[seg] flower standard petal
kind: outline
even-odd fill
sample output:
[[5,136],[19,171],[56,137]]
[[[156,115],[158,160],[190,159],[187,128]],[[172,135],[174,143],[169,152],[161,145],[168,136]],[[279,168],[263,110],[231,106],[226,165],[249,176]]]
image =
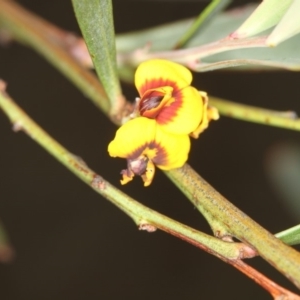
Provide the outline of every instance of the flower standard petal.
[[187,86],[189,86],[192,80],[192,74],[188,69],[181,65],[170,61],[159,59],[155,59],[146,61],[140,64],[137,69],[135,75],[135,84],[141,98],[147,90],[154,89],[160,87],[167,86],[171,86],[175,92]]
[[138,104],[138,108],[140,115],[149,118],[156,119],[159,125],[163,126],[166,131],[176,134],[189,134],[196,130],[201,121],[201,117],[203,113],[203,99],[197,90],[190,86],[192,79],[192,75],[190,71],[183,66],[173,62],[158,59],[144,62],[138,68],[135,75],[135,83],[141,97]]

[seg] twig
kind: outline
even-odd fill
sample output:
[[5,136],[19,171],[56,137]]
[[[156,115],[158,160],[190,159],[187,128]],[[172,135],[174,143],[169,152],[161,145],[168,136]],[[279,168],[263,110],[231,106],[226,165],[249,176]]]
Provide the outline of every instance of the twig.
[[267,47],[265,43],[266,37],[264,36],[260,36],[258,37],[239,40],[234,40],[229,37],[201,46],[178,50],[150,52],[149,47],[145,47],[137,50],[131,53],[124,53],[120,54],[120,60],[123,64],[127,64],[133,66],[137,66],[142,62],[146,60],[157,58],[167,59],[176,62],[183,64],[192,69],[196,69],[199,61],[204,57],[219,53],[230,50],[248,48]]
[[278,127],[293,130],[300,131],[300,120],[295,112],[291,111],[282,112],[246,105],[233,102],[219,98],[214,97],[210,97],[210,104],[217,108],[219,112],[223,115],[241,120],[246,121],[263,124],[265,125]]
[[[215,237],[207,235],[173,220],[154,211],[141,204],[113,186],[102,177],[89,168],[80,160],[51,137],[40,127],[20,108],[14,102],[5,91],[5,83],[0,80],[0,107],[10,120],[13,125],[14,132],[22,130],[30,137],[39,144],[78,177],[84,182],[94,189],[98,193],[113,203],[128,215],[139,226],[141,230],[148,229],[147,225],[151,225],[157,228],[161,228],[165,231],[172,231],[175,235],[184,237],[192,243],[201,248],[205,248],[212,253],[233,259],[240,258],[246,246],[240,243],[231,243],[225,242]],[[248,257],[252,256],[250,248],[248,251]]]
[[235,260],[232,265],[246,275],[251,278],[257,283],[260,285],[272,295],[275,300],[299,300],[300,298],[299,296],[283,288],[272,281],[271,281],[262,274],[250,266],[244,263],[244,262],[240,260]]

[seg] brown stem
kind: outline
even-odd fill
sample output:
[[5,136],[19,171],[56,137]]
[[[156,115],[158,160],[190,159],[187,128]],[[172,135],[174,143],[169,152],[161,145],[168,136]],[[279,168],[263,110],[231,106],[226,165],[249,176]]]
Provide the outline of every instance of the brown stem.
[[274,299],[281,300],[299,300],[300,296],[299,296],[280,286],[255,269],[241,261],[242,260],[229,260],[231,261],[226,260],[226,262],[230,264],[252,279],[270,293],[274,298]]
[[277,300],[300,300],[300,296],[299,296],[280,286],[252,267],[243,262],[241,259],[230,259],[217,253],[213,251],[208,247],[202,244],[201,245],[192,239],[186,236],[182,235],[177,232],[163,227],[157,226],[162,230],[179,238],[205,251],[218,257],[225,262],[231,265],[240,271],[253,280],[267,291]]

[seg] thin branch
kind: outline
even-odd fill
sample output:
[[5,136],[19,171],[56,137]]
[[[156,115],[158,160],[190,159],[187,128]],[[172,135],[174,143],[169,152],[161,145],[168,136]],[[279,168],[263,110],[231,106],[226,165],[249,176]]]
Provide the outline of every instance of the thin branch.
[[210,97],[210,104],[217,108],[220,114],[233,118],[241,120],[246,121],[272,126],[293,130],[300,131],[300,120],[295,112],[291,111],[282,112],[246,105],[233,102],[219,98],[214,97]]
[[242,260],[235,260],[232,264],[234,267],[238,269],[243,273],[254,280],[254,281],[260,285],[272,295],[275,300],[299,300],[300,298],[299,296],[283,288],[272,281],[271,281],[262,274],[255,269],[241,261]]
[[84,182],[94,189],[98,193],[113,203],[128,215],[142,229],[147,229],[147,223],[157,228],[161,228],[165,231],[172,230],[174,234],[186,237],[189,241],[197,246],[217,255],[226,257],[232,259],[240,258],[244,245],[240,243],[231,243],[225,242],[215,237],[207,235],[173,220],[148,208],[125,194],[121,191],[113,186],[102,177],[90,169],[85,164],[56,141],[50,136],[40,127],[20,108],[14,102],[5,91],[5,85],[3,81],[0,81],[0,107],[10,120],[13,125],[14,131],[24,131],[30,137],[44,148],[48,152]]
[[241,49],[248,48],[267,47],[265,43],[267,37],[263,36],[239,40],[235,40],[228,37],[205,45],[184,49],[168,51],[164,51],[150,52],[150,48],[146,47],[142,48],[130,53],[125,53],[119,54],[120,58],[119,59],[122,63],[127,65],[136,66],[142,62],[146,60],[157,58],[165,59],[180,63],[192,69],[196,68],[198,63],[202,58],[230,50]]
[[23,130],[27,135],[33,139],[65,166],[75,175],[105,198],[114,204],[132,218],[134,222],[138,225],[140,230],[146,230],[151,233],[157,228],[194,245],[199,248],[213,255],[230,264],[241,271],[260,285],[272,295],[279,295],[285,299],[293,300],[300,299],[298,296],[279,286],[259,272],[242,262],[240,259],[246,257],[251,257],[256,254],[251,248],[241,243],[226,242],[198,231],[190,227],[169,218],[141,204],[125,194],[113,186],[102,177],[86,166],[82,161],[77,159],[73,154],[69,152],[51,137],[21,110],[5,92],[5,84],[0,80],[0,107],[7,115],[12,123],[15,131]]

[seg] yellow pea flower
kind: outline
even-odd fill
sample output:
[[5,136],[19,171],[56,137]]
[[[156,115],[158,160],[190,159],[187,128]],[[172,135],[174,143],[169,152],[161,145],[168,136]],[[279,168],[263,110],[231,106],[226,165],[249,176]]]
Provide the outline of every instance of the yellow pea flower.
[[120,184],[125,184],[133,179],[135,175],[141,176],[145,186],[151,185],[155,171],[155,165],[159,168],[165,170],[169,170],[180,167],[187,161],[188,155],[190,148],[190,140],[189,136],[197,138],[202,131],[206,129],[210,120],[219,118],[218,111],[214,108],[208,107],[208,98],[205,92],[200,92],[190,85],[192,81],[192,74],[188,69],[179,64],[164,60],[158,59],[145,61],[138,67],[135,76],[135,84],[138,90],[140,97],[137,107],[138,113],[138,117],[127,122],[119,128],[113,141],[109,144],[108,149],[110,156],[115,157],[119,157],[127,159],[127,168],[121,172],[123,178]]
[[195,88],[190,85],[192,81],[192,74],[188,69],[181,65],[170,61],[159,59],[155,59],[146,61],[140,64],[135,73],[135,84],[140,96],[138,107],[139,115],[145,117],[155,119],[158,124],[162,126],[165,131],[176,134],[191,134],[191,136],[196,138],[207,126],[210,119],[218,119],[219,115],[215,109],[207,108],[207,98],[206,93],[201,93]]
[[186,162],[190,148],[190,140],[188,135],[180,134],[174,134],[166,132],[159,126],[155,120],[143,117],[139,117],[129,121],[120,127],[117,131],[114,140],[109,144],[108,149],[110,156],[115,157],[127,158],[127,168],[121,172],[123,179],[121,180],[121,184],[125,184],[133,179],[135,175],[141,176],[144,182],[144,186],[149,186],[152,182],[155,171],[155,164],[159,169],[168,170],[180,167]]

